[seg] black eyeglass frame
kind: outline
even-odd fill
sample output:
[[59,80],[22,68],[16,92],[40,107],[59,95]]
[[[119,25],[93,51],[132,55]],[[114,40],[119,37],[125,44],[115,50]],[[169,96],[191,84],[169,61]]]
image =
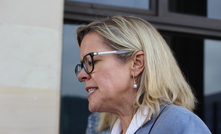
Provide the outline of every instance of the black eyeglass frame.
[[[88,74],[92,73],[94,69],[94,59],[93,57],[97,55],[112,54],[121,54],[129,52],[131,52],[131,50],[121,50],[117,51],[112,51],[98,52],[92,52],[85,55],[79,65],[78,63],[75,67],[75,73],[77,77],[80,72],[78,69],[80,67],[82,71],[82,68],[84,68],[85,72]],[[84,62],[84,60],[89,54],[91,58],[91,61],[92,67],[91,71],[88,71],[88,70]]]

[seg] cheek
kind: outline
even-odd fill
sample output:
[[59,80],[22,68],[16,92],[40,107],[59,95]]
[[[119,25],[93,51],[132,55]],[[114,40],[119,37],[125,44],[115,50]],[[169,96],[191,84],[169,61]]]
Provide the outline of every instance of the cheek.
[[112,73],[111,75],[110,72],[106,73],[108,72],[104,73],[101,72],[94,77],[96,77],[95,80],[96,82],[98,87],[103,91],[103,90],[107,91],[112,89],[115,84],[114,85],[115,81],[114,83],[113,78],[114,77]]
[[[122,62],[115,59],[116,58],[110,57],[112,58],[109,58],[104,61],[102,61],[102,64],[98,64],[95,68],[94,72],[93,72],[92,76],[98,87],[107,92],[113,92],[112,90],[122,90],[127,87],[124,87],[130,85],[131,78],[130,69],[129,63],[122,63]],[[118,91],[114,91],[116,92]]]
[[94,76],[96,82],[98,87],[102,90],[100,91],[105,91],[106,93],[110,93],[110,94],[114,92],[114,93],[119,92],[124,92],[125,89],[126,91],[130,82],[130,75],[128,70],[124,69],[122,69],[113,67],[108,69],[102,68],[104,69],[99,70],[99,74],[98,71]]

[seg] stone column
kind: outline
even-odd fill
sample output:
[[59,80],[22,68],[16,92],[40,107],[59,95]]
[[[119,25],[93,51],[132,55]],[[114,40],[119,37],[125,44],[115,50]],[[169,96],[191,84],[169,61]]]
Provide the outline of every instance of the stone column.
[[0,3],[0,134],[59,134],[59,115],[60,91],[61,63],[62,41],[63,9],[63,0],[1,0]]

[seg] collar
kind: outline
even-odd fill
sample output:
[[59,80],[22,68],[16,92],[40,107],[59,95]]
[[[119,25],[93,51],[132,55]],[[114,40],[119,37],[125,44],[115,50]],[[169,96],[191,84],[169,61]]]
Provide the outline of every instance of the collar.
[[[139,108],[131,121],[129,126],[126,132],[126,134],[128,134],[135,133],[143,124],[147,116],[148,112],[148,106],[143,107],[145,108]],[[115,122],[115,123],[111,132],[111,134],[120,134],[122,131],[121,123],[119,119]]]

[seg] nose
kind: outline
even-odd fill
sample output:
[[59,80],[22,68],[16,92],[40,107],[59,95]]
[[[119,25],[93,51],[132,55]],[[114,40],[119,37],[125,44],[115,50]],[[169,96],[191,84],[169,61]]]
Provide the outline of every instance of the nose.
[[86,73],[84,69],[82,69],[77,76],[78,80],[82,82],[86,82],[84,81],[90,79],[91,75],[90,77],[90,74]]

